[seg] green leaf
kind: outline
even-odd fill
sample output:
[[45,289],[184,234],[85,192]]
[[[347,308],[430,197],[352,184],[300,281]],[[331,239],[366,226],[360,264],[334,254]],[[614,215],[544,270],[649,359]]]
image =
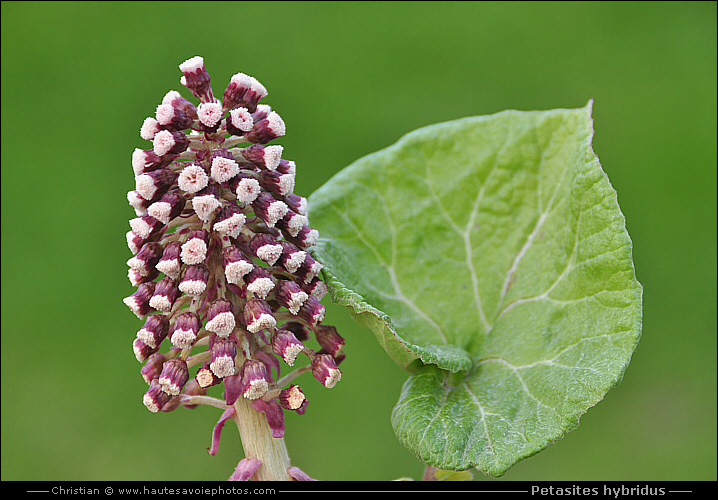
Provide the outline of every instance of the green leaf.
[[326,266],[325,277],[334,301],[349,307],[358,319],[370,327],[391,358],[412,372],[393,411],[392,422],[398,438],[427,464],[449,470],[479,469],[496,477],[577,426],[579,417],[619,382],[641,335],[642,289],[635,276],[631,253],[633,248],[614,192],[592,149],[591,102],[583,109],[534,112],[510,111],[438,124],[412,132],[390,147],[363,158],[341,171],[309,198],[310,220],[321,236],[314,256]]

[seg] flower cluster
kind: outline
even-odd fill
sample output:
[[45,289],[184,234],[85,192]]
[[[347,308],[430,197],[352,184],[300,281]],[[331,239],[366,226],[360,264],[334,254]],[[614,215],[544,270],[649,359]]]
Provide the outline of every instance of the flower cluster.
[[[194,57],[181,64],[181,83],[200,101],[197,106],[176,91],[167,92],[153,117],[146,118],[140,129],[141,138],[153,142],[150,149],[137,149],[131,154],[136,186],[127,196],[137,216],[129,221],[127,243],[134,256],[127,261],[129,282],[138,289],[123,301],[144,322],[132,344],[136,358],[144,364],[140,372],[149,386],[142,401],[151,412],[170,411],[180,406],[192,406],[211,386],[223,384],[223,400],[229,409],[241,397],[250,399],[255,410],[264,412],[275,438],[284,435],[283,409],[304,413],[308,401],[299,386],[290,383],[298,373],[311,370],[314,378],[330,389],[340,380],[344,340],[332,326],[321,325],[325,310],[320,301],[327,289],[318,276],[322,267],[308,252],[319,234],[307,224],[306,199],[294,194],[296,163],[283,157],[282,145],[266,145],[286,133],[283,119],[267,105],[258,103],[268,92],[256,79],[240,72],[231,77],[220,101],[214,96],[202,57]],[[309,363],[280,379],[280,359],[292,367],[302,355]],[[314,337],[320,349],[310,350],[303,342]],[[160,353],[164,341],[170,348]]]

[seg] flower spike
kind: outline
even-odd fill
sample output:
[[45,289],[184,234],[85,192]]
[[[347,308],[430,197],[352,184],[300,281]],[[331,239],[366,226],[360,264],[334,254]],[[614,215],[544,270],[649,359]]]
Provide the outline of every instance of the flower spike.
[[[322,267],[310,254],[319,234],[308,223],[306,198],[294,193],[298,168],[294,161],[283,158],[284,146],[270,143],[286,135],[285,120],[267,104],[260,103],[268,94],[266,87],[255,78],[240,72],[233,75],[220,97],[214,95],[203,57],[194,55],[180,64],[181,82],[191,94],[189,100],[176,90],[168,91],[154,109],[148,109],[139,129],[140,138],[148,142],[131,153],[132,171],[126,196],[130,211],[126,243],[132,254],[127,261],[128,277],[135,291],[125,294],[123,302],[142,322],[131,345],[136,359],[143,364],[139,372],[148,386],[141,400],[150,412],[159,413],[206,403],[226,410],[213,429],[209,453],[215,455],[223,425],[236,417],[240,407],[262,413],[274,437],[284,436],[284,410],[304,414],[308,402],[300,386],[288,382],[296,375],[279,376],[281,362],[294,366],[300,354],[311,360],[311,367],[299,367],[294,374],[309,371],[324,386],[331,389],[342,377],[337,365],[344,357],[344,341],[334,327],[323,325],[325,310],[319,300],[328,292],[320,274]],[[247,457],[240,462],[229,480],[248,480],[261,468],[261,461]],[[224,400],[206,396],[207,387],[222,385]],[[300,469],[290,467],[286,474],[295,480],[310,480]],[[303,342],[316,340],[322,350],[315,352]]]

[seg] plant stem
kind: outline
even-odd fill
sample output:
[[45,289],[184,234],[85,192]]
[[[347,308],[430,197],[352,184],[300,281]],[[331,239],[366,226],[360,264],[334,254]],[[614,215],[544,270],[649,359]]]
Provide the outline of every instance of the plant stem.
[[432,466],[426,465],[421,481],[436,481],[435,472],[436,474],[437,468]]
[[291,464],[283,438],[274,438],[266,421],[264,414],[253,409],[250,403],[246,398],[240,397],[234,404],[236,412],[235,418],[244,450],[245,458],[254,458],[259,460],[263,463],[254,476],[254,480],[265,481],[290,481],[287,470]]

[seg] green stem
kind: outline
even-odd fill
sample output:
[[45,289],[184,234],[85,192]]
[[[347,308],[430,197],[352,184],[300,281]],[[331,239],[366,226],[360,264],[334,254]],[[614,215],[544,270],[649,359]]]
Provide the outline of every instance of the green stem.
[[274,438],[266,421],[264,414],[253,409],[250,403],[246,398],[240,397],[234,405],[236,412],[235,418],[244,450],[245,458],[255,458],[262,462],[261,466],[253,477],[254,480],[265,481],[290,481],[287,470],[290,466],[290,461],[283,438]]

